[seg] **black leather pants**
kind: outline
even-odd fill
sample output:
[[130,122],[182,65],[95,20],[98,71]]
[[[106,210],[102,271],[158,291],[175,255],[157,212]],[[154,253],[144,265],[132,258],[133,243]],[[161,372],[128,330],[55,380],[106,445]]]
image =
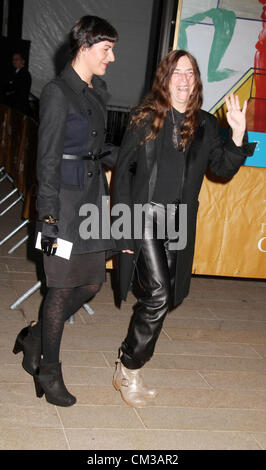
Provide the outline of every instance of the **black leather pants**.
[[[158,228],[163,226],[165,214],[165,210],[163,206],[156,207],[157,214],[150,207],[146,220],[144,238],[137,262],[136,267],[136,272],[141,293],[134,308],[134,312],[131,318],[127,335],[121,346],[122,355],[121,360],[125,367],[129,369],[137,369],[141,367],[152,357],[156,343],[162,328],[164,319],[171,305],[171,301],[174,285],[175,278],[176,258],[177,251],[168,250],[168,238],[166,235],[163,239],[154,238],[154,233]],[[175,218],[174,212],[171,216]]]

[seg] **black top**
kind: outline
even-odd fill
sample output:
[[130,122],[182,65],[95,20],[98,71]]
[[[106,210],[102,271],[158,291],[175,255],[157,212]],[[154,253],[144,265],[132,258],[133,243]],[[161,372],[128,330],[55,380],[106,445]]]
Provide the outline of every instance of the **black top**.
[[180,194],[184,169],[184,153],[176,149],[173,142],[173,134],[174,128],[173,117],[177,127],[178,134],[176,139],[180,140],[180,128],[185,115],[172,108],[173,112],[171,110],[167,115],[163,127],[157,139],[156,152],[158,152],[157,158],[159,163],[157,178],[155,189],[152,197],[152,201],[164,204],[172,203],[180,199]]

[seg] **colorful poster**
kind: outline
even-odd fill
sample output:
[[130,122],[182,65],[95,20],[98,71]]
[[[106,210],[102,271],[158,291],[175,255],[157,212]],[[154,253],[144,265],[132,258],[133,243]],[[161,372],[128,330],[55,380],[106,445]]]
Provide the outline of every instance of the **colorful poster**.
[[245,163],[238,173],[226,184],[205,177],[200,194],[200,201],[193,272],[197,274],[259,278],[266,278],[266,61],[266,0],[191,0],[179,0],[175,41],[173,48],[186,49],[196,57],[201,71],[204,96],[203,109],[216,115],[222,127],[227,127],[225,98],[231,91],[239,96],[241,105],[247,100],[247,126],[249,133],[249,140],[258,142],[254,155],[246,159]]
[[176,47],[188,50],[197,58],[201,71],[204,94],[203,108],[216,115],[224,126],[226,113],[224,97],[232,91],[239,95],[241,103],[248,99],[247,119],[248,129],[250,133],[250,140],[258,139],[259,144],[254,159],[247,159],[246,166],[253,166],[266,167],[266,150],[264,133],[266,133],[266,0],[204,0],[200,2],[193,0],[183,0],[179,5],[179,13],[180,19]]

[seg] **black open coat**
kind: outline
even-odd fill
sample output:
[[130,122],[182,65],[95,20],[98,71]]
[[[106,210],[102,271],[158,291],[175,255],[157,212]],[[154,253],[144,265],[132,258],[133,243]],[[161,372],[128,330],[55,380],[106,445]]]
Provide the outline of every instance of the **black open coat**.
[[[247,155],[252,155],[256,144],[248,144],[246,139],[242,147],[237,147],[230,137],[226,143],[221,142],[217,120],[214,116],[201,110],[200,123],[192,143],[185,151],[185,166],[182,190],[181,203],[187,204],[187,243],[186,248],[177,252],[177,259],[174,298],[174,306],[179,305],[188,294],[190,283],[195,242],[197,213],[199,204],[198,198],[205,173],[208,167],[214,174],[224,177],[232,177],[243,163]],[[157,153],[155,150],[156,142],[160,137],[160,133],[156,140],[152,140],[140,145],[145,135],[145,128],[137,127],[127,129],[121,146],[115,171],[113,200],[113,204],[122,203],[126,204],[132,208],[134,204],[144,204],[151,201],[156,182],[158,167]],[[119,259],[119,270],[121,298],[125,300],[133,277],[135,264],[141,247],[141,240],[127,239],[116,240],[117,250],[129,249],[134,250],[134,255],[120,252]],[[132,170],[135,166],[135,173],[132,177]]]
[[[59,77],[50,82],[44,87],[40,101],[40,120],[37,169],[38,187],[38,193],[37,206],[40,220],[49,215],[58,219],[58,237],[73,243],[72,253],[77,254],[108,250],[115,248],[112,239],[103,239],[100,234],[98,239],[87,239],[80,236],[80,225],[91,213],[84,211],[80,212],[81,208],[88,203],[93,204],[99,208],[99,223],[102,217],[102,197],[108,195],[108,187],[104,169],[102,164],[112,167],[116,162],[118,148],[105,143],[106,111],[106,102],[109,97],[104,81],[95,75],[92,80],[93,89],[88,88],[87,83],[82,80],[69,63]],[[61,159],[63,154],[82,156],[99,154],[110,150],[109,155],[99,160],[87,160],[77,161]],[[87,232],[91,232],[89,225]]]

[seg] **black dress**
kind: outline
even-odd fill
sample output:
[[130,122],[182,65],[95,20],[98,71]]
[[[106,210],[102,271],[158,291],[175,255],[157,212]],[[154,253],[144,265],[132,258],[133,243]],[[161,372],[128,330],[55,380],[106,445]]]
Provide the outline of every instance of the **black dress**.
[[47,287],[68,288],[92,284],[100,284],[104,282],[106,278],[105,269],[106,258],[104,250],[100,252],[81,254],[75,254],[71,256],[69,260],[67,260],[58,256],[51,256],[43,255],[44,267],[46,278],[46,283]]

